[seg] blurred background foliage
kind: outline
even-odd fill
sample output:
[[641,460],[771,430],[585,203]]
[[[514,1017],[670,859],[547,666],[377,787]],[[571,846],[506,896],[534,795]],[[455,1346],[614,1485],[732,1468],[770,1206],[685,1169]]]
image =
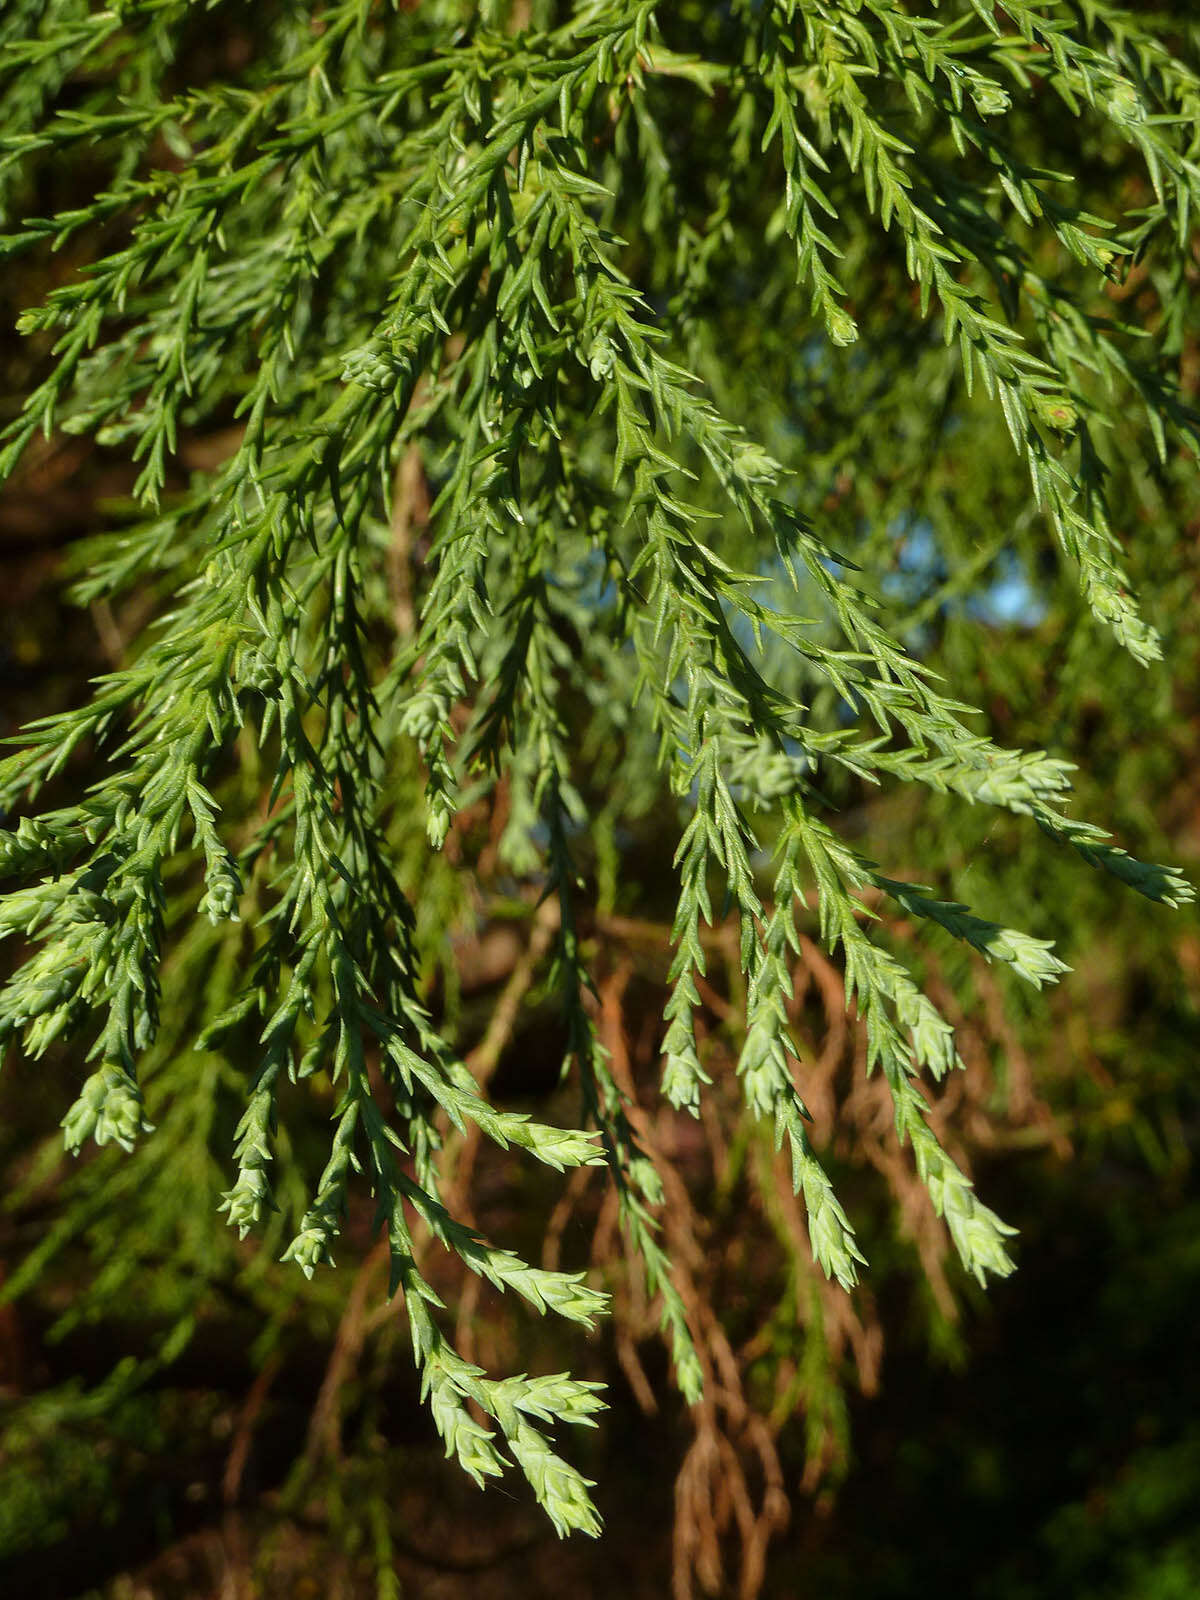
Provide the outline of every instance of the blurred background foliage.
[[[923,946],[923,980],[959,1027],[966,1072],[940,1090],[936,1122],[1002,1215],[1019,1227],[1017,1276],[982,1293],[964,1280],[894,1140],[886,1098],[872,1094],[836,966],[806,944],[791,1022],[812,1053],[816,1131],[872,1260],[866,1284],[847,1300],[814,1271],[768,1142],[743,1119],[731,1087],[739,1005],[735,934],[716,927],[702,1020],[714,1105],[700,1128],[655,1103],[678,817],[637,790],[645,752],[621,747],[617,705],[606,744],[585,753],[584,798],[597,818],[620,799],[623,824],[582,839],[590,903],[585,929],[602,1031],[669,1175],[667,1237],[685,1266],[712,1373],[708,1401],[691,1414],[668,1389],[654,1315],[620,1253],[604,1185],[585,1174],[563,1188],[468,1141],[458,1156],[457,1194],[482,1227],[533,1257],[597,1268],[616,1297],[616,1314],[585,1347],[430,1261],[466,1355],[534,1372],[566,1366],[609,1383],[611,1408],[575,1456],[598,1487],[605,1539],[560,1545],[526,1498],[477,1493],[442,1456],[416,1392],[402,1318],[386,1307],[368,1196],[354,1200],[336,1270],[307,1281],[277,1260],[287,1236],[289,1149],[279,1150],[281,1218],[243,1244],[216,1217],[243,1075],[191,1044],[240,958],[236,929],[181,926],[164,1024],[144,1075],[153,1138],[66,1159],[58,1125],[79,1070],[68,1049],[5,1064],[0,1097],[0,1591],[6,1596],[466,1596],[732,1593],[876,1600],[958,1591],[987,1600],[1191,1600],[1200,1590],[1199,1192],[1194,1155],[1200,1116],[1200,934],[1193,912],[1167,914],[1085,871],[1013,818],[909,789],[879,793],[840,779],[844,829],[867,854],[1057,944],[1074,971],[1055,991],[1036,993],[940,942]],[[955,358],[915,315],[902,259],[846,259],[860,343],[840,350],[813,334],[806,296],[746,227],[725,234],[720,174],[685,157],[703,144],[706,103],[680,85],[672,159],[682,261],[718,240],[739,254],[721,273],[687,278],[688,363],[793,473],[798,505],[819,509],[831,544],[858,562],[890,621],[952,685],[972,685],[992,737],[1077,762],[1078,807],[1142,856],[1200,869],[1200,501],[1194,456],[1114,473],[1112,492],[1133,578],[1164,641],[1165,669],[1142,670],[1093,624],[1028,503],[1028,485],[982,401],[964,396]],[[500,864],[499,841],[529,825],[503,786],[461,816],[443,856],[431,864],[418,829],[395,842],[410,857],[434,1013],[500,1102],[560,1118],[561,1023],[547,985],[547,922]],[[126,517],[132,476],[115,452],[62,434],[44,443],[0,499],[3,731],[81,699],[88,678],[119,660],[160,597],[137,589],[116,605],[67,599],[90,532]],[[1135,195],[1144,178],[1095,118],[1069,161],[1084,193]],[[217,36],[200,23],[171,72],[196,82],[253,56],[254,25],[246,19]],[[419,600],[424,523],[440,469],[418,454],[407,465],[408,546],[396,604]],[[75,266],[71,250],[14,261],[0,279],[3,328]],[[96,187],[99,160],[82,147],[75,164],[35,160],[25,179],[43,214]],[[643,214],[631,206],[613,219],[649,301],[679,292],[675,263],[640,245]],[[599,166],[613,184],[646,161],[635,118],[621,119]],[[221,425],[182,436],[174,486],[229,452]],[[4,333],[1,392],[27,391],[44,352]],[[719,46],[720,10],[682,6],[677,47]],[[1186,399],[1200,387],[1196,323],[1177,336]],[[587,607],[608,604],[601,574],[563,630],[585,649]],[[398,813],[419,814],[422,776],[397,770]],[[1155,300],[1150,274],[1134,268],[1112,298]],[[334,1101],[307,1099],[315,1151]],[[1180,0],[1176,32],[1195,47],[1196,24]],[[85,750],[61,783],[87,783]],[[258,772],[229,772],[253,797]]]

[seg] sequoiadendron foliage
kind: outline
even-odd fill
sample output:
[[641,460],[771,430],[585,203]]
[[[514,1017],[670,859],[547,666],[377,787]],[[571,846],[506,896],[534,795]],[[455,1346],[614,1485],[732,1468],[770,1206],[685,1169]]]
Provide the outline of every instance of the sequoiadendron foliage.
[[[710,1077],[695,1026],[712,922],[731,916],[737,929],[738,1080],[746,1111],[786,1147],[819,1267],[850,1291],[865,1257],[813,1137],[790,1019],[794,956],[810,920],[866,1028],[865,1068],[886,1080],[898,1129],[969,1273],[1008,1273],[1010,1228],[988,1208],[932,1128],[921,1083],[961,1067],[952,1026],[903,953],[920,930],[937,930],[1038,987],[1066,971],[1047,943],[906,878],[904,840],[853,841],[841,801],[869,783],[994,809],[1142,894],[1175,905],[1191,893],[1175,870],[1139,861],[1070,810],[1070,767],[1051,753],[1011,749],[979,730],[972,683],[937,676],[922,633],[1014,550],[1032,576],[1084,596],[1069,623],[1165,671],[1126,569],[1136,529],[1115,523],[1113,497],[1195,460],[1198,418],[1178,379],[1195,300],[1194,230],[1200,211],[1200,101],[1195,29],[1105,2],[879,0],[421,4],[202,5],[180,0],[19,0],[0,14],[0,155],[6,263],[58,253],[57,284],[20,316],[34,376],[1,435],[0,470],[12,475],[46,436],[81,434],[130,468],[128,507],[81,549],[73,582],[82,603],[144,592],[151,620],[83,703],[34,725],[0,767],[2,930],[29,942],[0,999],[0,1032],[33,1056],[68,1038],[92,1064],[62,1122],[69,1147],[162,1139],[209,1058],[241,1103],[225,1149],[227,1219],[241,1234],[269,1227],[304,1274],[330,1262],[354,1187],[373,1194],[429,1406],[447,1450],[480,1483],[515,1461],[560,1533],[600,1528],[587,1481],[547,1443],[553,1424],[591,1422],[599,1386],[563,1375],[492,1377],[454,1347],[428,1262],[440,1248],[490,1284],[588,1327],[608,1300],[581,1272],[531,1264],[454,1213],[452,1144],[464,1129],[556,1170],[607,1167],[631,1258],[646,1275],[684,1396],[699,1400],[704,1376],[691,1309],[661,1227],[664,1188],[597,1027],[585,865],[620,858],[622,830],[661,806],[677,817],[673,956],[662,1032],[661,1095],[698,1117]],[[458,914],[467,816],[503,788],[508,822],[494,842],[512,901],[553,907],[546,981],[561,1010],[579,1126],[562,1128],[492,1104],[432,1005],[424,896]],[[38,187],[55,160],[87,149],[88,195],[44,215]],[[288,1131],[300,1097],[329,1092],[332,1131],[317,1165]],[[186,472],[180,440],[222,426],[231,444],[218,464]],[[903,548],[928,550],[922,615],[902,616]],[[418,529],[402,468],[413,459],[429,491]],[[226,25],[254,47],[222,54]]]

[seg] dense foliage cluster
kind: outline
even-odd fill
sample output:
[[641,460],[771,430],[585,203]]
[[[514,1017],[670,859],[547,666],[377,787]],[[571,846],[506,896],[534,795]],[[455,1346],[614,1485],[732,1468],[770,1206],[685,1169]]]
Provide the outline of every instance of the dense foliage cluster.
[[[887,1177],[908,1208],[931,1207],[925,1266],[941,1274],[938,1217],[971,1275],[1008,1273],[1010,1228],[980,1199],[927,1088],[965,1070],[962,1028],[994,996],[992,1050],[1018,988],[1058,981],[1056,904],[1035,890],[1103,869],[1089,916],[1126,888],[1171,906],[1191,897],[1182,876],[1119,847],[1102,788],[1072,808],[1071,717],[1098,664],[1134,706],[1175,649],[1193,579],[1170,532],[1195,485],[1195,218],[1200,209],[1198,26],[1100,0],[815,0],[331,3],[19,0],[0,15],[4,271],[53,283],[22,316],[28,397],[5,418],[0,471],[19,474],[48,440],[81,435],[129,470],[126,498],[72,554],[76,600],[137,615],[88,697],[34,723],[0,769],[2,930],[27,942],[0,996],[0,1033],[33,1059],[79,1039],[91,1066],[62,1122],[69,1150],[114,1144],[135,1154],[80,1165],[71,1206],[36,1242],[9,1288],[18,1293],[75,1241],[111,1257],[90,1293],[111,1299],[148,1259],[187,1257],[197,1286],[235,1269],[277,1329],[289,1303],[271,1254],[313,1276],[367,1192],[445,1450],[481,1483],[515,1462],[559,1532],[599,1529],[587,1479],[552,1447],[551,1426],[595,1420],[598,1384],[559,1373],[492,1376],[449,1329],[441,1255],[538,1309],[590,1326],[608,1300],[566,1245],[523,1207],[521,1253],[483,1236],[469,1186],[481,1141],[561,1173],[607,1169],[620,1229],[688,1402],[729,1388],[677,1168],[686,1119],[730,1128],[786,1250],[804,1242],[826,1280],[852,1290],[867,1255],[835,1179],[840,1154],[824,1053],[831,1037],[881,1092],[860,1118],[910,1150]],[[559,1125],[487,1093],[527,994],[560,1015]],[[674,1147],[655,1135],[611,1008],[654,960],[638,953],[638,917],[669,925],[671,949],[648,1045]],[[1005,616],[1064,656],[1031,749],[1005,738],[1021,694],[991,657]],[[463,932],[499,926],[521,935],[507,986],[483,1022],[463,997]],[[817,1350],[839,1312],[799,1264],[780,1309]],[[193,1333],[199,1293],[164,1289],[165,1332],[148,1365],[169,1363]],[[820,1397],[804,1356],[780,1385],[781,1416]],[[215,1241],[209,1198],[219,1186],[230,1225],[268,1250]],[[69,156],[89,191],[56,198],[54,173]],[[825,996],[811,1030],[800,1010],[799,970]],[[24,1179],[32,1194],[57,1156],[48,1148]],[[707,1582],[717,1557],[699,1546],[687,1558]]]

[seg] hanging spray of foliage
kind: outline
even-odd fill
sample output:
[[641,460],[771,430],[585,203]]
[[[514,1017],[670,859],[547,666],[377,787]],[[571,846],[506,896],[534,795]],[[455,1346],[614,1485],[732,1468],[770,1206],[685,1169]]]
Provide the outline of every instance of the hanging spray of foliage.
[[[845,815],[871,785],[992,809],[1141,894],[1173,905],[1191,896],[1178,872],[1136,859],[1071,809],[1071,767],[1051,752],[1007,748],[978,730],[972,684],[933,672],[921,629],[1014,551],[1033,571],[1069,573],[1086,603],[1070,627],[1105,631],[1154,672],[1161,645],[1134,597],[1119,506],[1193,468],[1199,417],[1180,389],[1179,362],[1195,300],[1194,221],[1200,210],[1200,95],[1194,27],[1096,0],[912,5],[896,0],[468,5],[455,0],[199,6],[186,0],[22,0],[0,17],[1,256],[56,252],[71,268],[22,322],[38,372],[0,444],[3,475],[57,429],[138,464],[126,515],[79,547],[74,594],[88,604],[140,592],[153,614],[85,702],[33,725],[0,767],[2,930],[30,942],[0,997],[0,1035],[33,1056],[78,1037],[93,1064],[63,1122],[67,1145],[163,1146],[162,1183],[225,1165],[224,1212],[239,1234],[262,1229],[307,1276],[329,1261],[354,1187],[370,1190],[431,1412],[448,1452],[481,1484],[516,1463],[560,1534],[600,1527],[586,1479],[550,1446],[552,1425],[593,1421],[599,1386],[564,1375],[492,1377],[455,1345],[427,1264],[436,1247],[496,1288],[586,1326],[607,1306],[584,1273],[528,1261],[477,1230],[461,1183],[464,1138],[564,1172],[604,1166],[684,1397],[699,1404],[711,1371],[686,1260],[675,1259],[662,1170],[605,1015],[592,958],[598,906],[613,927],[631,838],[664,807],[676,821],[673,951],[659,1041],[664,1102],[701,1118],[716,1065],[694,1022],[717,968],[727,988],[742,1106],[791,1161],[791,1189],[770,1192],[829,1279],[850,1290],[865,1264],[851,1211],[838,1199],[805,1097],[821,1075],[794,1030],[797,962],[851,1006],[916,1173],[971,1275],[1009,1272],[1008,1235],[936,1132],[922,1084],[963,1067],[953,1024],[920,980],[919,939],[936,929],[1037,987],[1065,972],[1049,943],[904,877],[904,841],[856,842]],[[490,1102],[486,1087],[504,1036],[468,1062],[455,1037],[444,934],[483,886],[532,926],[563,1021],[576,1125],[560,1128]],[[906,614],[886,581],[904,532],[919,523],[946,569],[922,615]],[[97,175],[88,201],[37,216],[39,181],[72,153]],[[178,440],[223,426],[224,459],[186,475]],[[333,1086],[331,1132],[320,1154],[300,1132],[306,1101]],[[253,42],[236,62],[211,43],[227,22]],[[482,847],[472,820],[501,798],[500,825]],[[18,1276],[27,1283],[57,1248],[52,1234]],[[234,1102],[237,1127],[218,1150],[219,1106]],[[976,902],[1005,907],[981,869]]]

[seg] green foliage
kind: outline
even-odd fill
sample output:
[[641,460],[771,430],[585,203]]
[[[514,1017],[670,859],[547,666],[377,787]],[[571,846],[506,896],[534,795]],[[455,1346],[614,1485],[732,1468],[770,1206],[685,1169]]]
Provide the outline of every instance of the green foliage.
[[[136,467],[120,521],[79,550],[74,594],[85,604],[143,592],[154,617],[86,702],[36,722],[0,769],[4,813],[39,803],[1,836],[3,932],[29,942],[0,997],[0,1033],[34,1057],[77,1037],[94,1065],[62,1121],[68,1146],[162,1144],[161,1181],[207,1196],[215,1162],[238,1235],[261,1229],[308,1277],[330,1260],[356,1183],[373,1194],[426,1397],[445,1449],[480,1483],[515,1462],[560,1533],[599,1529],[587,1482],[547,1442],[553,1424],[592,1422],[598,1386],[564,1375],[491,1378],[451,1343],[422,1242],[429,1239],[492,1285],[589,1327],[607,1300],[582,1274],[531,1264],[448,1207],[450,1131],[471,1129],[556,1171],[607,1164],[630,1251],[657,1299],[680,1390],[697,1401],[704,1378],[688,1304],[662,1230],[663,1184],[599,1034],[585,926],[605,872],[620,895],[629,841],[656,811],[670,816],[677,874],[660,1088],[669,1105],[699,1116],[710,1076],[695,1029],[710,924],[733,917],[745,1003],[737,1070],[745,1109],[787,1150],[819,1267],[849,1290],[866,1254],[808,1129],[804,1057],[789,1028],[793,959],[811,911],[866,1030],[866,1068],[886,1081],[896,1126],[968,1272],[1007,1274],[1009,1235],[935,1131],[922,1085],[962,1067],[952,1024],[921,981],[922,939],[955,941],[1039,989],[1067,970],[1046,938],[1020,930],[1001,867],[976,869],[970,899],[896,876],[915,857],[922,878],[954,870],[919,830],[857,850],[850,822],[872,787],[1041,841],[1158,902],[1191,898],[1178,871],[1138,860],[1070,809],[1072,774],[1051,721],[1030,750],[980,731],[982,628],[961,606],[1013,561],[1050,595],[1067,649],[1154,663],[1163,641],[1139,610],[1128,568],[1166,582],[1174,568],[1138,557],[1139,528],[1188,492],[1200,419],[1178,376],[1196,296],[1191,226],[1200,202],[1200,100],[1195,24],[1099,2],[903,5],[897,0],[489,5],[271,4],[256,8],[248,65],[200,46],[238,6],[131,0],[108,9],[34,0],[5,11],[0,158],[11,213],[0,254],[63,255],[72,268],[22,320],[39,374],[3,431],[0,471],[14,473],[40,433],[82,434]],[[561,1010],[578,1127],[557,1127],[489,1103],[431,992],[444,930],[471,900],[461,853],[471,808],[505,790],[510,820],[498,844],[502,892],[556,907],[551,989]],[[99,178],[87,203],[33,215],[49,166],[82,147]],[[231,454],[189,478],[177,459],[185,433],[237,424]],[[418,548],[402,468],[414,449],[433,496],[428,537]],[[212,1278],[211,1216],[191,1210],[186,1249]],[[83,1167],[101,1229],[117,1168]],[[320,1150],[302,1132],[305,1091],[330,1113]],[[49,1236],[10,1288],[27,1283],[63,1241]],[[934,554],[905,575],[916,529]],[[276,1268],[243,1266],[258,1294]]]

